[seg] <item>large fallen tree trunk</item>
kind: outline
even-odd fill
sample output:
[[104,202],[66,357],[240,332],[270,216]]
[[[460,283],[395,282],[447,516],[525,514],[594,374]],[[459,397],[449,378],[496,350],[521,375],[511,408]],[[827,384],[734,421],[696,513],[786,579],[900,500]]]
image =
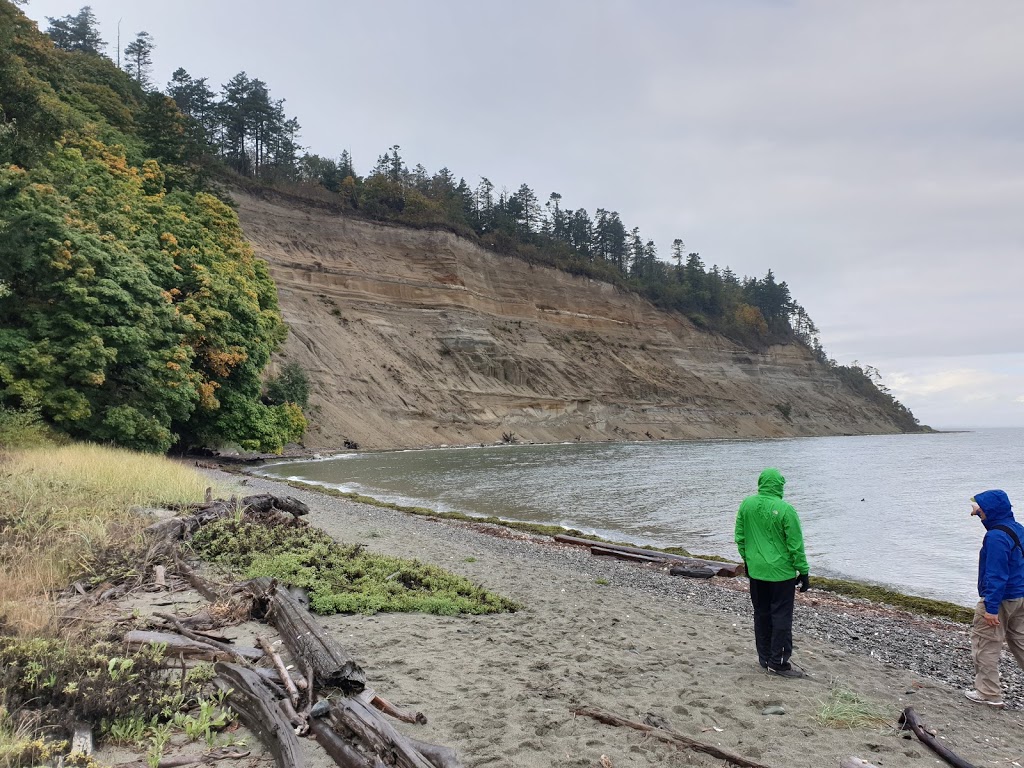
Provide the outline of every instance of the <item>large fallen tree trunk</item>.
[[604,550],[633,554],[653,558],[659,561],[685,564],[692,567],[713,568],[716,576],[732,577],[744,574],[742,564],[707,560],[635,547],[594,541],[594,540],[559,534],[553,537],[556,542],[589,548],[598,547]]
[[267,621],[275,626],[293,659],[306,661],[311,667],[315,676],[315,687],[337,687],[349,695],[361,692],[365,686],[365,674],[358,665],[304,607],[297,603],[288,592],[269,577],[261,577],[247,582],[247,587],[264,609]]
[[609,725],[630,727],[648,733],[662,741],[684,747],[710,755],[742,768],[769,768],[763,764],[751,760],[742,756],[690,738],[670,729],[652,726],[644,723],[629,720],[613,714],[604,712],[593,708],[582,708],[573,711],[575,715],[587,716]]
[[296,734],[280,708],[276,697],[260,676],[250,669],[234,664],[219,662],[215,665],[218,686],[228,691],[228,703],[239,715],[243,722],[272,753],[279,768],[305,768],[305,761]]

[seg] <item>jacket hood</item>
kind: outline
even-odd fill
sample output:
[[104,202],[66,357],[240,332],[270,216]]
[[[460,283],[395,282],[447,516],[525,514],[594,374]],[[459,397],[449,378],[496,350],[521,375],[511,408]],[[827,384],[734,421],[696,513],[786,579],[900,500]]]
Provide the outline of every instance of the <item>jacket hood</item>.
[[774,468],[768,468],[762,471],[758,479],[758,491],[759,495],[765,495],[783,498],[785,479],[779,470]]
[[985,514],[984,526],[988,529],[993,525],[1014,520],[1011,504],[1006,493],[1001,490],[989,490],[975,495],[972,499]]

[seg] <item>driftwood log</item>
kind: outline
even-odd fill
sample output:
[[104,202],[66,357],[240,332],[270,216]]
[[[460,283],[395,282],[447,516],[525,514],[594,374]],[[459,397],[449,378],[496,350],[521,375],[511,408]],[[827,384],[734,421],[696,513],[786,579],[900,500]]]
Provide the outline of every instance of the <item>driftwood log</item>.
[[631,562],[650,563],[661,563],[665,562],[662,558],[618,550],[602,546],[590,546],[590,553],[595,556],[610,557]]
[[228,692],[227,702],[238,714],[243,722],[273,754],[278,768],[305,768],[305,761],[296,735],[291,724],[279,708],[276,697],[259,675],[252,670],[236,664],[218,662],[215,666],[217,685]]
[[427,717],[421,712],[410,712],[398,707],[386,699],[369,689],[365,689],[373,695],[370,701],[372,705],[381,711],[403,722],[414,724],[427,724]]
[[279,588],[273,578],[261,577],[247,582],[247,587],[254,597],[264,608],[267,620],[275,626],[293,658],[307,661],[314,672],[314,681],[310,681],[315,688],[328,687],[337,687],[347,694],[359,693],[365,686],[365,674],[359,666],[323,628],[306,609],[297,603],[285,589]]
[[236,647],[226,650],[213,643],[194,639],[176,633],[136,630],[131,630],[124,635],[124,643],[130,648],[135,648],[152,645],[165,645],[167,655],[176,656],[181,655],[213,661],[240,657],[246,661],[255,661],[263,656],[263,652],[257,649]]
[[578,537],[559,534],[553,537],[556,542],[590,548],[595,546],[604,550],[637,555],[653,558],[656,562],[678,563],[697,568],[713,568],[716,576],[734,577],[743,574],[743,565],[738,563],[730,563],[706,560],[641,548],[595,541]]
[[596,709],[587,707],[574,710],[574,715],[587,716],[609,725],[630,727],[648,733],[664,742],[687,748],[710,755],[742,768],[769,768],[763,764],[756,762],[742,756],[693,739],[668,728],[654,726],[639,722],[626,719],[619,716]]
[[370,705],[368,695],[373,691],[367,691],[362,694],[338,700],[331,705],[331,713],[337,725],[344,731],[350,733],[371,752],[388,764],[403,768],[460,768],[458,761],[439,765],[428,759],[426,755],[406,737],[401,734]]
[[900,717],[899,723],[904,730],[911,730],[918,738],[924,744],[947,763],[955,768],[976,768],[973,764],[961,758],[941,744],[935,737],[926,730],[915,710],[911,707],[906,707]]
[[320,746],[331,756],[340,768],[387,768],[387,764],[376,755],[365,755],[350,744],[331,728],[330,723],[323,719],[316,719],[311,721],[310,728]]
[[309,507],[301,501],[290,496],[280,497],[269,494],[260,494],[243,497],[241,504],[244,512],[249,513],[267,514],[275,510],[290,514],[296,518],[309,514]]

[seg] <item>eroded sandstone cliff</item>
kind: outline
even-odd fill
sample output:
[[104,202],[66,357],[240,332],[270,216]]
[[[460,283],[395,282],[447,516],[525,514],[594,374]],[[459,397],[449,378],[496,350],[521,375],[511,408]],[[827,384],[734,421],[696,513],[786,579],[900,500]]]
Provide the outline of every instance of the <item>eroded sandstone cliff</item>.
[[493,442],[512,432],[521,441],[586,441],[888,433],[900,431],[880,409],[848,391],[800,345],[784,345],[757,355],[718,335],[697,330],[686,318],[658,310],[645,300],[609,285],[490,253],[451,233],[376,224],[287,201],[238,193],[235,197],[243,229],[259,256],[269,263],[290,335],[276,362],[296,362],[308,372],[311,385],[311,425],[305,445],[314,450],[331,450],[351,439],[367,449]]

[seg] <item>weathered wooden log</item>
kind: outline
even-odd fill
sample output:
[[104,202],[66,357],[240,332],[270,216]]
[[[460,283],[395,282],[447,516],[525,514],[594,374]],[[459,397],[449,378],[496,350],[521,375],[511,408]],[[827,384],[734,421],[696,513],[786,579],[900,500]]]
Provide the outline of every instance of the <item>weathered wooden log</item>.
[[153,631],[131,630],[124,635],[125,645],[134,648],[150,645],[165,645],[168,655],[181,655],[212,660],[221,660],[229,658],[241,658],[244,662],[255,661],[263,657],[263,650],[243,647],[233,647],[228,651],[214,643],[199,640],[175,633]]
[[656,558],[667,562],[682,563],[696,567],[706,567],[713,568],[717,576],[737,576],[743,574],[743,566],[739,563],[730,563],[706,560],[635,547],[595,541],[578,537],[559,534],[553,537],[555,541],[566,544],[589,547],[598,546],[605,549],[642,555]]
[[388,764],[403,768],[436,768],[401,734],[359,695],[338,700],[332,703],[331,712],[336,722],[349,732],[370,751]]
[[679,576],[691,578],[710,578],[716,575],[715,569],[702,566],[692,566],[680,563],[670,567],[669,574],[675,576]]
[[214,667],[218,677],[214,680],[220,689],[228,691],[227,702],[238,713],[241,720],[272,753],[278,768],[305,768],[305,761],[297,737],[290,724],[281,711],[273,694],[256,673],[239,665],[219,662]]
[[218,602],[226,599],[231,590],[227,587],[222,587],[201,577],[183,560],[175,553],[174,559],[175,567],[179,574],[185,578],[193,588],[211,602]]
[[369,689],[365,689],[373,694],[370,703],[379,710],[403,722],[414,724],[427,724],[427,717],[421,712],[410,712],[398,707],[389,701]]
[[462,768],[462,763],[458,758],[455,750],[448,747],[433,744],[416,739],[411,737],[407,737],[408,742],[415,748],[431,763],[437,768]]
[[78,754],[86,756],[92,755],[94,750],[92,726],[84,722],[76,721],[71,728],[71,742],[70,755]]
[[[175,617],[169,614],[157,612],[153,615],[171,623],[179,633],[189,639],[211,645],[225,653],[229,658],[233,658],[243,664],[247,663],[253,657],[244,653],[237,647],[214,639],[208,636],[201,635],[187,628]],[[262,657],[264,651],[259,651],[257,658]]]
[[912,730],[919,740],[946,762],[956,768],[976,768],[975,766],[957,755],[944,746],[931,734],[925,728],[913,707],[906,707],[900,717],[899,723],[904,730]]
[[632,721],[610,713],[603,712],[594,708],[587,707],[574,710],[574,715],[587,716],[609,725],[630,727],[652,735],[660,740],[707,754],[726,761],[743,768],[769,768],[763,764],[751,760],[745,757],[693,739],[668,728],[657,727],[636,721]]
[[284,588],[279,589],[273,579],[262,577],[247,582],[247,587],[254,596],[266,609],[266,619],[276,627],[294,660],[307,662],[313,670],[314,680],[308,682],[317,689],[327,686],[339,688],[347,694],[359,693],[365,686],[365,674],[359,666],[323,628],[306,609],[299,605]]
[[591,554],[595,556],[610,557],[631,562],[650,563],[662,563],[667,561],[662,558],[622,551],[601,546],[594,545],[590,547]]
[[274,666],[278,673],[279,678],[288,693],[289,698],[293,706],[297,706],[299,702],[299,693],[297,688],[280,655],[274,651],[270,643],[265,637],[257,636],[257,644],[272,661]]
[[269,494],[259,494],[243,497],[241,501],[243,507],[246,512],[253,511],[259,513],[267,513],[274,509],[291,514],[296,518],[309,514],[309,507],[301,501],[290,496],[279,497]]
[[860,758],[851,756],[841,760],[839,768],[878,768],[878,767]]
[[310,723],[310,728],[320,746],[331,756],[340,768],[386,768],[386,764],[377,756],[364,754],[348,743],[342,736],[332,729],[329,723],[324,719],[313,719]]

